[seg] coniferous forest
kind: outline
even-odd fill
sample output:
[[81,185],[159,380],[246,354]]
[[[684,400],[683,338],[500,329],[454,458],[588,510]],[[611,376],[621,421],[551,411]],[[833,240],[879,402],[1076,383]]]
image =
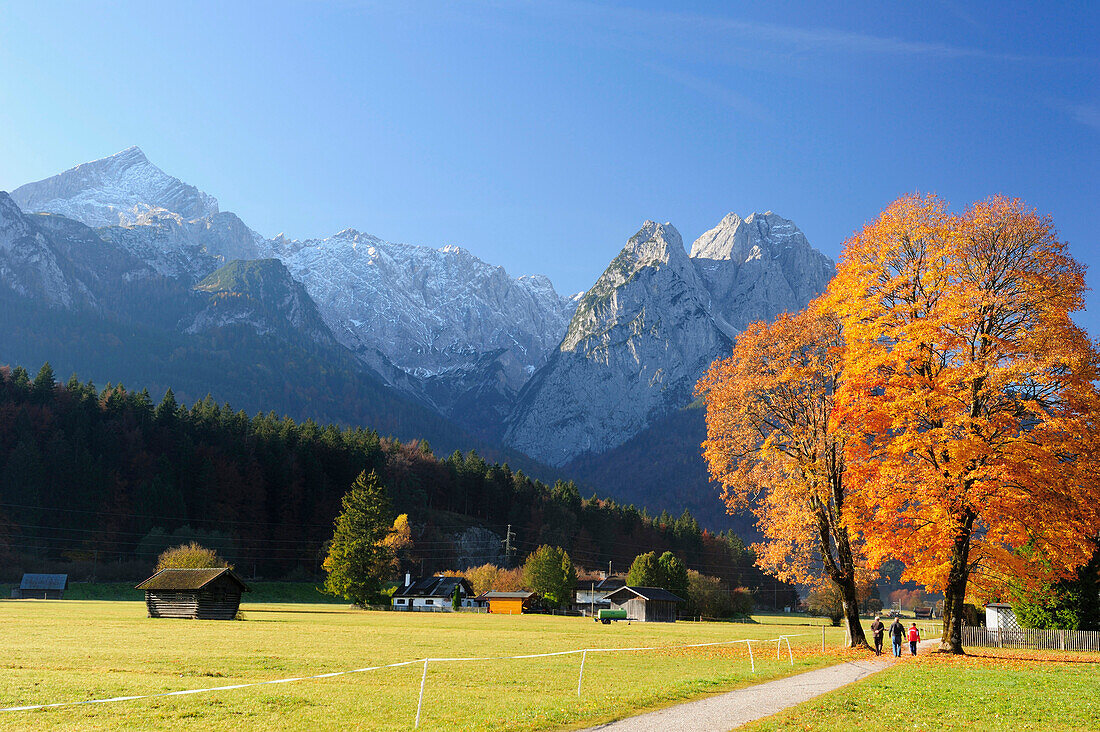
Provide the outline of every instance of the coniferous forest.
[[[575,483],[559,481],[550,486],[504,464],[489,463],[473,452],[437,458],[426,441],[397,441],[365,428],[345,428],[265,414],[249,415],[208,398],[189,405],[178,403],[170,390],[157,401],[146,392],[82,382],[76,376],[60,385],[48,364],[33,377],[23,368],[0,367],[0,551],[11,574],[43,567],[62,572],[66,562],[84,568],[90,561],[101,575],[140,574],[155,562],[155,554],[174,539],[198,538],[216,546],[247,575],[316,579],[343,495],[361,470],[377,472],[397,513],[409,513],[414,544],[403,560],[404,570],[431,572],[490,562],[520,564],[526,554],[542,544],[560,545],[583,567],[624,571],[638,553],[673,550],[693,569],[772,594],[776,584],[753,567],[753,557],[736,535],[706,533],[690,514],[649,516],[645,510],[594,497],[583,499]],[[503,546],[510,525],[514,538]]]

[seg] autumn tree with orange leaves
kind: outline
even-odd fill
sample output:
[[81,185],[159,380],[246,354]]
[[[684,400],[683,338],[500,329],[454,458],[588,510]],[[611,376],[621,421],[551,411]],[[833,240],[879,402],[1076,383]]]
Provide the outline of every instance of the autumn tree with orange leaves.
[[754,546],[760,566],[783,579],[802,584],[832,583],[839,592],[852,646],[867,646],[859,615],[857,582],[865,576],[859,549],[846,524],[850,488],[845,463],[845,441],[834,418],[834,397],[841,379],[844,356],[839,320],[815,307],[796,316],[782,315],[772,324],[754,323],[739,334],[731,358],[714,363],[695,389],[706,401],[707,440],[702,444],[711,476],[723,485],[723,497],[731,511],[753,504],[765,542]]
[[1091,557],[1100,528],[1097,406],[1098,352],[1069,316],[1083,307],[1084,273],[1059,239],[1050,220],[1018,201],[999,197],[975,204],[960,216],[950,215],[941,198],[915,195],[899,199],[847,243],[836,275],[822,301],[842,323],[845,343],[844,379],[837,394],[837,415],[851,435],[846,443],[848,482],[860,491],[847,506],[865,537],[864,547],[872,561],[894,556],[907,564],[907,576],[945,594],[941,651],[961,653],[963,604],[970,582],[991,584],[1004,575],[1038,582],[1066,575]]

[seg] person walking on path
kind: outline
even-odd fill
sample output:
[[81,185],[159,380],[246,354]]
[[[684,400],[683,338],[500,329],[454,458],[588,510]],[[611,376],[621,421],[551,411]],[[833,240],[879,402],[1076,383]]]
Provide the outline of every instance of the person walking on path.
[[908,637],[911,653],[914,657],[917,653],[917,645],[920,640],[920,633],[914,621],[909,629],[908,633]]
[[892,640],[894,657],[900,657],[901,653],[902,645],[905,634],[905,629],[899,618],[895,618],[893,623],[890,627],[889,630]]
[[878,615],[876,615],[873,622],[870,627],[873,636],[876,654],[881,656],[882,652],[883,638],[885,627]]

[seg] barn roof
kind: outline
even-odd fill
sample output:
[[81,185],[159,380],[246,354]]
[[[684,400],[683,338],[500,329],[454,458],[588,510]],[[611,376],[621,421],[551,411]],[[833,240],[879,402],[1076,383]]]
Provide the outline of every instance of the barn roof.
[[187,569],[173,568],[159,570],[156,574],[139,584],[135,589],[144,590],[200,590],[215,580],[224,575],[240,585],[242,591],[250,591],[249,587],[227,567],[217,568]]
[[21,581],[20,589],[25,590],[63,590],[67,588],[67,574],[24,574]]
[[631,595],[647,600],[655,601],[684,602],[682,598],[662,588],[643,587],[631,586],[625,586],[607,596],[607,600],[615,602],[625,601],[629,599]]
[[535,592],[521,591],[488,591],[474,599],[481,600],[504,599],[528,599],[534,596]]
[[456,585],[461,585],[467,595],[472,594],[472,589],[466,580],[461,577],[435,576],[417,579],[410,584],[399,588],[395,591],[393,597],[435,597],[447,598],[452,596]]

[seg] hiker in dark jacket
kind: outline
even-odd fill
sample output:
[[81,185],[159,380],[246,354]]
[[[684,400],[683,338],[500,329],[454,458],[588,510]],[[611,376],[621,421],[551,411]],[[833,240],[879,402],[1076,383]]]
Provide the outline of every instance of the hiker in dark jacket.
[[902,647],[906,633],[904,625],[899,621],[901,620],[895,617],[893,624],[888,628],[892,639],[893,651],[895,657],[901,657]]
[[875,650],[879,656],[882,652],[883,638],[885,627],[878,615],[876,615],[873,622],[870,627],[873,635]]

